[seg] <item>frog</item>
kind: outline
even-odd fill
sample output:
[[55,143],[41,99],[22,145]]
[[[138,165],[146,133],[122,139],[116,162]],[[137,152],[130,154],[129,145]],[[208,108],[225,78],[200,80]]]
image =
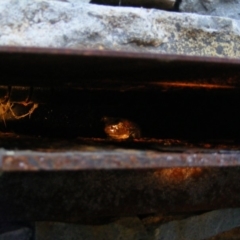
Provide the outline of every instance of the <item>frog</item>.
[[120,140],[133,139],[140,138],[141,136],[141,132],[139,126],[135,123],[127,119],[118,118],[108,117],[103,117],[102,120],[105,124],[105,126],[104,130],[109,139],[113,139]]

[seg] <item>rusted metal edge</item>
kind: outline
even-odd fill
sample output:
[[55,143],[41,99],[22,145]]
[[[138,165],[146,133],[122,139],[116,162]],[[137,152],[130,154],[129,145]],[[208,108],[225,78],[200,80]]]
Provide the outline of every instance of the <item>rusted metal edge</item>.
[[[230,86],[239,90],[240,84],[238,80],[240,75],[240,59],[192,56],[150,53],[124,52],[88,49],[75,49],[12,47],[0,47],[0,62],[3,67],[1,74],[1,85],[10,86],[52,87],[56,86],[63,87],[76,87],[92,89],[102,89],[111,86],[115,89],[128,90],[134,87],[141,87],[147,85],[150,90],[157,87],[161,89],[170,87],[168,83],[172,83],[171,87],[190,87],[189,83],[192,83],[194,87],[200,86],[204,88],[223,86],[225,88]],[[158,85],[161,81],[164,85]]]
[[31,47],[27,47],[5,46],[0,46],[0,56],[7,53],[12,54],[18,53],[19,54],[51,55],[64,55],[68,56],[70,55],[74,56],[74,55],[86,57],[95,57],[120,58],[145,59],[145,60],[149,59],[161,61],[166,62],[175,62],[177,61],[189,63],[204,63],[223,64],[240,65],[240,59],[236,58],[221,57],[201,56],[195,56],[176,54],[149,53],[132,52],[122,51],[105,50],[89,49],[80,49],[58,48],[53,48]]
[[120,150],[98,151],[91,152],[91,151],[56,152],[52,153],[47,152],[25,151],[11,151],[1,150],[0,155],[1,171],[58,171],[72,170],[70,171],[79,170],[123,170],[153,169],[171,167],[221,167],[240,166],[240,151],[233,151],[225,153],[217,152],[219,153],[176,153],[164,152],[164,153],[153,151],[131,150],[126,150],[118,149]]

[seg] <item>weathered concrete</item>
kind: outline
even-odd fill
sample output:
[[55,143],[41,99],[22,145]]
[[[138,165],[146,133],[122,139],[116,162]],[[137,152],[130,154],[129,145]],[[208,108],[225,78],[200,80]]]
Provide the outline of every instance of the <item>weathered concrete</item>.
[[27,228],[28,227],[24,227],[22,228],[10,231],[0,234],[0,240],[31,240],[32,238],[33,233],[32,233],[31,229]]
[[148,237],[143,225],[140,220],[136,217],[131,217],[127,218],[122,218],[111,223],[98,225],[84,225],[63,223],[53,222],[36,222],[36,240],[53,240],[57,239],[62,240],[74,239],[79,240],[110,240],[114,239],[119,240],[125,239],[130,240],[148,240]]
[[230,0],[232,1],[226,0],[182,0],[179,7],[182,12],[196,13],[201,14],[215,16],[220,16],[232,18],[240,20],[240,0]]
[[216,235],[220,233],[234,228],[240,226],[240,209],[227,209],[223,210],[219,210],[210,212],[200,215],[191,217],[183,220],[177,221],[172,221],[165,224],[160,225],[154,232],[152,239],[157,240],[166,240],[170,239],[175,240],[183,239],[198,240],[202,240]]
[[19,1],[13,0],[5,0],[0,3],[0,45],[11,45],[49,47],[86,48],[106,49],[151,52],[160,53],[170,53],[209,56],[219,56],[240,57],[240,21],[224,18],[197,15],[193,14],[167,12],[159,10],[136,8],[116,7],[102,6],[78,2],[74,4],[62,1],[26,0]]

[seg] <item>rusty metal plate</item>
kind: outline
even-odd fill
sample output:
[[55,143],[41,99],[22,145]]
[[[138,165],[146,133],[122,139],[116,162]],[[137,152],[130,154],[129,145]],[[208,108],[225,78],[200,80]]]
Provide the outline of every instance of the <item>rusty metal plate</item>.
[[134,170],[141,169],[153,169],[167,167],[202,167],[206,166],[213,167],[240,166],[240,151],[226,154],[216,153],[209,154],[205,153],[159,153],[151,151],[129,150],[120,149],[116,151],[109,151],[87,152],[89,151],[81,152],[47,153],[41,153],[26,151],[7,151],[2,154],[2,171],[43,171],[41,170],[50,171],[83,170],[115,169],[117,170],[130,169]]
[[[11,135],[4,138],[2,133],[1,145],[9,150],[2,149],[0,153],[0,166],[2,171],[54,171],[97,170],[124,170],[156,169],[170,167],[221,167],[240,166],[240,148],[238,144],[211,144],[207,143],[197,144],[192,144],[182,141],[177,140],[145,139],[140,139],[125,141],[115,141],[106,139],[86,138],[69,139],[65,140],[42,138],[26,137],[16,136],[14,139]],[[13,146],[24,149],[22,150],[14,150]]]
[[199,57],[179,55],[155,54],[111,51],[66,49],[42,48],[4,47],[0,47],[0,62],[2,67],[1,76],[1,84],[13,85],[44,86],[68,86],[96,89],[102,89],[107,86],[112,88],[125,90],[135,88],[141,90],[143,86],[148,87],[151,89],[171,87],[186,87],[221,88],[230,88],[239,86],[239,71],[240,60],[227,58]]
[[[31,117],[15,121],[11,120],[1,127],[0,142],[1,149],[0,154],[0,220],[49,220],[82,221],[88,218],[139,215],[143,214],[178,212],[190,212],[229,207],[240,207],[239,167],[240,163],[239,124],[240,60],[152,54],[84,50],[24,48],[0,47],[1,77],[1,98],[3,102],[9,98],[12,102],[27,101],[39,102],[39,106]],[[107,140],[100,122],[101,116],[117,113],[120,117],[125,116],[131,118],[141,126],[144,134],[142,138],[124,141]],[[214,137],[213,141],[207,140]]]
[[138,171],[93,171],[41,172],[35,173],[33,172],[3,173],[0,179],[0,221],[39,221],[43,220],[50,221],[77,221],[86,222],[86,220],[100,219],[106,217],[112,217],[142,215],[158,213],[170,215],[175,213],[190,213],[215,209],[235,207],[240,207],[240,185],[238,184],[240,175],[239,168],[164,168],[162,169],[148,171],[144,170]]
[[[32,145],[32,150],[0,150],[0,158],[1,170],[0,179],[0,221],[77,221],[91,223],[100,219],[124,216],[143,215],[156,213],[165,215],[201,211],[240,206],[240,186],[238,182],[240,174],[239,165],[240,161],[238,145],[216,145],[212,144],[196,145],[174,140],[163,141],[155,140],[155,146],[150,150],[153,139],[149,140],[148,150],[141,149],[148,143],[140,139],[136,142],[111,141],[104,139],[94,139],[56,140],[43,138],[23,137],[18,136],[16,140],[9,136],[5,143],[1,137],[2,145],[16,146],[25,149]],[[222,150],[217,150],[220,146]]]

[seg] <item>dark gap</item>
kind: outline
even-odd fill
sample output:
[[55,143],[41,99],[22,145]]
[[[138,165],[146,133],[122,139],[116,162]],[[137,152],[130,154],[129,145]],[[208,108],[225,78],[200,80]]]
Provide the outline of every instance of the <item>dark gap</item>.
[[[194,141],[205,141],[211,139],[230,139],[236,141],[240,141],[240,115],[238,111],[240,100],[239,90],[225,90],[218,89],[214,90],[185,88],[187,89],[174,89],[167,91],[156,90],[148,91],[128,91],[124,92],[116,91],[103,91],[75,90],[63,92],[55,92],[52,97],[51,101],[45,104],[40,104],[30,117],[26,117],[18,120],[13,119],[7,120],[7,128],[2,121],[0,125],[0,130],[4,132],[13,132],[17,134],[23,134],[40,136],[69,138],[76,137],[86,137],[105,138],[104,125],[101,119],[104,116],[114,117],[128,119],[138,124],[142,131],[142,137],[146,138],[173,139],[180,139]],[[25,107],[21,106],[21,114],[26,113]],[[12,110],[19,108],[16,103]]]
[[91,0],[90,3],[95,4],[111,6],[117,6],[124,7],[122,6],[130,7],[134,7],[143,8],[141,7],[148,8],[153,8],[163,10],[173,11],[177,11],[178,9],[179,4],[177,3],[178,1],[174,4],[173,5],[171,1],[164,0],[160,1],[138,0],[140,1],[130,0]]

